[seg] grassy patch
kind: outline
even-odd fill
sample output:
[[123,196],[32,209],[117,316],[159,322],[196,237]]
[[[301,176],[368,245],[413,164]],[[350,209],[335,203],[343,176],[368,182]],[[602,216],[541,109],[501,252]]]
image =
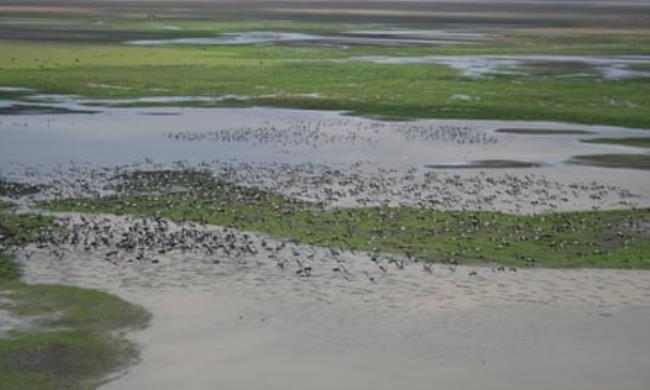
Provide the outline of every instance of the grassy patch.
[[7,339],[0,339],[0,386],[6,390],[41,389],[45,390],[56,389],[94,389],[102,382],[101,378],[110,373],[112,369],[120,366],[134,357],[136,352],[133,346],[121,340],[103,334],[81,331],[56,331],[39,333],[16,333]]
[[[11,182],[0,179],[0,196],[15,198],[38,193],[41,189],[41,187],[23,183]],[[0,210],[2,209],[0,206]]]
[[581,141],[586,143],[603,144],[617,145],[637,147],[642,148],[650,148],[650,137],[640,137],[618,138],[606,138],[604,137],[602,138],[586,139]]
[[39,316],[35,328],[28,331],[14,331],[6,339],[0,339],[0,387],[4,389],[94,389],[105,380],[109,374],[125,367],[137,358],[138,352],[134,345],[114,332],[145,327],[150,317],[144,309],[130,304],[114,296],[93,290],[53,285],[30,285],[18,282],[0,281],[0,292],[13,303],[4,307],[18,317]]
[[[149,192],[142,192],[142,182],[132,191],[127,191],[118,196],[90,199],[76,199],[60,200],[41,204],[50,210],[143,215],[151,216],[158,215],[176,220],[192,220],[262,232],[315,245],[403,254],[407,254],[427,261],[490,264],[495,262],[518,266],[650,268],[650,210],[603,212],[560,213],[536,216],[521,216],[492,212],[459,212],[428,210],[413,208],[386,208],[324,209],[316,204],[295,201],[267,192],[220,183],[204,176],[167,175],[164,186],[158,186],[152,181],[145,183]],[[183,179],[191,191],[164,192],[163,187],[170,188]]]
[[35,240],[42,231],[55,229],[52,224],[53,219],[50,217],[32,214],[11,214],[0,209],[0,243],[6,246],[13,245],[21,245]]
[[[107,379],[108,375],[126,366],[137,358],[138,352],[134,345],[116,333],[146,326],[151,316],[143,309],[130,304],[112,295],[93,290],[57,285],[31,285],[20,282],[20,266],[8,255],[0,254],[0,294],[4,299],[0,304],[0,308],[14,316],[31,320],[35,326],[28,329],[16,329],[5,338],[0,338],[0,388],[9,390],[36,389],[94,389]],[[51,218],[24,214],[16,215],[0,212],[0,226],[5,234],[0,237],[2,245],[15,245],[24,244],[35,239],[41,230],[51,228]]]
[[624,168],[644,170],[650,170],[650,154],[594,154],[592,155],[584,155],[576,156],[570,159],[569,162],[575,164],[612,168]]
[[20,268],[16,262],[8,255],[0,254],[0,284],[4,281],[13,281],[18,279],[21,275]]
[[58,285],[30,285],[21,283],[14,285],[10,292],[5,295],[16,305],[11,311],[21,316],[55,316],[46,322],[48,327],[71,329],[100,333],[104,333],[119,329],[138,328],[145,324],[149,318],[147,313],[141,308],[130,304],[109,294],[94,290]]

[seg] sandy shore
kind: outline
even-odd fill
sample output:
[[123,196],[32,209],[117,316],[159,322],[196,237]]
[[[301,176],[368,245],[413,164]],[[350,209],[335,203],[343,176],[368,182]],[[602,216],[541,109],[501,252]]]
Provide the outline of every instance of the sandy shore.
[[[650,319],[650,271],[522,269],[500,272],[488,268],[436,265],[428,273],[420,263],[407,263],[403,270],[392,268],[382,273],[367,254],[343,252],[335,263],[324,249],[288,244],[286,251],[310,252],[312,271],[310,278],[296,276],[294,266],[283,269],[259,254],[237,258],[221,257],[218,265],[211,259],[176,251],[157,256],[159,262],[107,262],[102,254],[67,247],[59,260],[46,249],[31,248],[29,260],[22,256],[27,279],[32,282],[58,282],[104,289],[146,307],[155,315],[152,327],[132,336],[142,347],[142,361],[121,378],[107,385],[106,389],[215,389],[393,389],[398,388],[421,389],[646,389],[649,382],[650,336],[646,330]],[[272,239],[250,233],[236,232],[250,235],[251,240],[267,240],[271,246],[277,244]],[[128,227],[129,218],[114,218],[113,223]],[[346,274],[331,271],[333,267],[344,265]]]
[[151,329],[137,336],[136,340],[144,346],[143,362],[106,389],[177,388],[206,389],[222,388],[235,389],[396,389],[523,389],[645,389],[650,379],[646,365],[650,343],[646,327],[650,314],[648,309],[616,308],[604,316],[589,306],[553,306],[522,304],[507,306],[461,308],[443,312],[421,310],[417,312],[395,307],[390,309],[380,302],[360,304],[286,301],[280,302],[241,298],[204,292],[193,293],[175,291],[139,300],[155,313],[157,319]]

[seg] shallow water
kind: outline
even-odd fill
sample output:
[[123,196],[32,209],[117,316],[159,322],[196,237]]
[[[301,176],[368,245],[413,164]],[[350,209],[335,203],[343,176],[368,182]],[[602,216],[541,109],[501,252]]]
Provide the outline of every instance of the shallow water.
[[[631,137],[644,135],[646,131],[604,126],[588,126],[546,122],[466,120],[421,120],[409,122],[392,122],[348,116],[341,112],[266,108],[126,108],[98,106],[99,102],[94,100],[92,109],[98,114],[0,115],[0,175],[9,179],[62,183],[69,185],[58,195],[87,196],[79,182],[101,184],[97,178],[106,176],[115,167],[138,163],[141,169],[161,169],[182,161],[185,168],[198,167],[211,170],[222,180],[272,190],[303,199],[321,201],[333,206],[389,204],[452,209],[482,209],[522,213],[561,210],[586,210],[650,205],[650,177],[648,171],[571,166],[565,162],[573,156],[583,154],[639,152],[639,148],[583,143],[580,139],[596,137]],[[76,109],[88,109],[78,97],[45,95],[30,98],[36,106]],[[505,128],[563,129],[587,130],[591,134],[507,134],[496,131]],[[497,164],[476,165],[475,161],[517,161],[516,169]]]
[[618,80],[642,77],[650,77],[650,72],[631,69],[631,65],[650,65],[650,56],[642,55],[596,56],[541,55],[462,55],[460,56],[429,56],[407,57],[376,56],[358,57],[351,58],[344,61],[366,61],[381,64],[438,64],[445,65],[460,72],[464,76],[475,78],[485,77],[497,74],[528,75],[526,66],[538,64],[550,68],[576,63],[587,67],[586,73],[582,70],[562,69],[561,73],[554,77],[598,77],[610,80]]
[[[49,166],[74,161],[105,165],[119,165],[148,157],[158,162],[186,161],[235,160],[245,162],[266,162],[348,164],[363,160],[387,168],[403,169],[434,164],[461,163],[478,160],[515,160],[543,164],[560,169],[564,169],[564,161],[575,155],[582,154],[630,151],[635,149],[627,147],[580,143],[580,139],[599,137],[625,137],[644,136],[646,131],[604,126],[588,126],[546,122],[482,120],[421,120],[409,122],[391,122],[351,117],[338,112],[265,108],[127,108],[93,106],[98,114],[16,115],[0,115],[0,161]],[[587,130],[593,134],[520,135],[499,133],[502,128],[568,129]],[[138,102],[215,101],[220,97],[193,97],[177,98],[153,97],[133,100]],[[89,108],[75,103],[75,97],[66,97],[63,103],[49,103],[45,106],[73,109]],[[50,97],[50,102],[57,102],[57,97]]]
[[213,37],[205,37],[137,40],[127,41],[126,44],[145,46],[172,45],[232,45],[304,42],[334,44],[408,44],[431,45],[451,45],[473,43],[466,40],[483,36],[469,33],[458,33],[433,30],[429,31],[421,30],[390,30],[386,31],[353,31],[342,34],[322,35],[288,32],[236,32],[219,34]]

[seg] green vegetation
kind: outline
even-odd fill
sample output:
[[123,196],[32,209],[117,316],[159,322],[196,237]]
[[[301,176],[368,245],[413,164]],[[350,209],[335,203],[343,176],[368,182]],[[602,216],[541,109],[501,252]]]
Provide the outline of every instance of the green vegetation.
[[57,228],[52,225],[53,219],[50,217],[33,214],[9,214],[9,210],[12,205],[0,203],[0,243],[6,246],[13,245],[22,245],[35,240],[42,230],[54,230]]
[[[151,21],[128,19],[106,19],[101,26],[94,25],[96,18],[70,18],[71,24],[55,29],[96,35],[81,42],[72,37],[63,37],[58,45],[43,43],[31,35],[27,42],[0,41],[0,85],[31,87],[43,93],[75,94],[99,98],[128,98],[157,95],[208,96],[236,95],[241,97],[239,104],[322,109],[348,110],[360,115],[397,118],[485,118],[569,121],[579,123],[595,123],[650,128],[650,78],[627,80],[596,80],[577,77],[557,78],[555,73],[565,76],[576,71],[577,65],[562,69],[542,64],[531,66],[527,75],[504,75],[481,79],[468,78],[443,65],[425,64],[392,65],[341,61],[347,58],[363,56],[403,56],[495,54],[626,54],[650,52],[650,33],[645,29],[623,34],[564,29],[546,32],[530,29],[498,31],[500,38],[466,45],[412,46],[351,45],[343,47],[314,43],[263,45],[138,47],[123,44],[124,40],[137,38],[148,39],[210,36],[221,32],[244,31],[300,31],[310,33],[328,34],[363,29],[386,29],[390,24],[316,23],[296,21],[260,20],[213,22],[202,20],[177,20]],[[32,32],[50,28],[31,24],[6,24],[3,29]],[[458,93],[472,96],[471,100],[463,101],[451,98]],[[170,25],[183,30],[167,30]],[[432,28],[417,24],[414,28]]]
[[645,170],[650,170],[650,154],[594,154],[592,155],[584,155],[576,156],[570,159],[569,163],[584,165],[613,168],[627,168]]
[[0,385],[6,390],[40,389],[94,389],[102,382],[96,379],[109,373],[121,363],[133,358],[135,351],[132,346],[103,334],[84,331],[57,331],[59,332],[15,333],[8,339],[0,339]]
[[0,254],[0,281],[17,280],[20,276],[20,268],[17,263],[12,260],[9,256]]
[[[490,212],[451,212],[410,208],[386,208],[324,209],[321,205],[294,201],[271,193],[218,182],[197,171],[190,174],[164,172],[147,174],[137,173],[124,179],[122,195],[93,199],[73,199],[53,201],[41,205],[49,210],[142,215],[159,215],[176,220],[191,220],[252,230],[315,245],[411,255],[424,260],[442,262],[487,264],[498,263],[517,266],[573,267],[650,268],[650,210],[565,213],[531,216],[521,216]],[[165,188],[172,188],[177,186],[186,187],[188,191],[165,192]],[[164,184],[155,184],[160,179]]]
[[650,148],[650,137],[641,137],[619,138],[606,138],[605,137],[601,138],[587,139],[581,141],[586,143],[603,144],[620,145],[625,146],[629,146],[643,148]]
[[33,194],[38,193],[41,189],[41,187],[22,183],[3,181],[5,180],[0,179],[0,196],[15,198]]
[[[0,334],[0,388],[10,390],[35,389],[93,389],[106,380],[107,376],[132,362],[138,355],[136,347],[119,335],[125,331],[145,327],[149,320],[149,315],[144,309],[130,304],[114,296],[98,291],[58,285],[30,285],[19,281],[21,267],[7,255],[0,254],[0,308],[3,316],[10,315],[19,319],[24,324],[4,335]],[[40,231],[53,228],[51,218],[25,214],[9,214],[5,203],[0,211],[0,245],[16,245],[25,244],[36,239]]]
[[58,285],[34,285],[20,284],[15,286],[7,296],[13,301],[16,307],[11,310],[16,314],[22,316],[45,316],[52,315],[51,319],[47,320],[47,325],[51,327],[80,330],[92,332],[105,333],[118,329],[125,329],[139,327],[147,323],[148,315],[144,310],[108,294],[98,291]]

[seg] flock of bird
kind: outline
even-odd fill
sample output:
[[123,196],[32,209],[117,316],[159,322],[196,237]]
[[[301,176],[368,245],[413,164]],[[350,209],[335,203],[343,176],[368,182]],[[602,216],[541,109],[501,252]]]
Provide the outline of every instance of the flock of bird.
[[406,140],[411,141],[426,141],[447,142],[454,143],[459,145],[472,144],[489,145],[498,143],[498,139],[494,136],[486,132],[477,130],[466,126],[442,125],[438,126],[434,125],[407,125],[396,127],[397,132],[403,135]]
[[[321,275],[326,273],[350,281],[363,277],[373,283],[377,282],[391,270],[402,271],[408,266],[420,265],[423,273],[434,274],[433,264],[418,261],[409,253],[405,256],[376,253],[362,253],[335,247],[323,248],[300,244],[294,241],[278,239],[259,234],[226,227],[207,226],[198,222],[186,221],[172,221],[158,217],[122,217],[69,214],[57,217],[56,224],[62,229],[42,231],[32,247],[22,248],[20,255],[28,261],[36,250],[47,251],[52,258],[62,260],[69,254],[81,252],[84,257],[98,257],[118,268],[129,263],[158,264],[168,261],[170,254],[179,254],[188,259],[208,261],[216,266],[225,263],[234,264],[244,268],[252,266],[272,265],[280,271],[306,278],[317,272]],[[446,273],[456,272],[456,263],[447,264]],[[349,261],[352,257],[367,260],[363,263]],[[492,271],[506,271],[501,266]],[[472,271],[467,276],[477,276],[476,271]]]
[[[528,173],[452,173],[421,168],[405,170],[377,167],[371,164],[359,163],[336,166],[312,163],[290,164],[277,162],[267,163],[252,163],[215,161],[192,164],[180,161],[170,164],[158,164],[148,160],[124,166],[99,168],[80,164],[54,167],[48,170],[9,164],[3,167],[0,176],[15,177],[27,182],[38,183],[40,191],[30,197],[36,199],[50,199],[99,197],[114,193],[116,179],[129,172],[170,170],[182,175],[198,171],[207,172],[218,182],[259,189],[284,195],[289,198],[310,201],[330,207],[378,206],[408,206],[449,210],[469,210],[502,211],[520,214],[567,210],[580,206],[583,210],[617,206],[635,206],[638,196],[621,187],[594,182],[569,181],[563,182],[552,180],[542,174]],[[147,183],[153,186],[165,186],[164,176],[152,176],[157,182]]]
[[288,147],[306,146],[313,148],[320,148],[333,145],[361,145],[373,147],[378,145],[380,136],[387,137],[393,134],[400,134],[406,141],[417,142],[429,141],[453,143],[458,145],[475,144],[488,145],[497,143],[498,139],[492,135],[465,126],[412,124],[411,123],[362,122],[346,120],[298,120],[284,127],[268,124],[260,127],[232,128],[209,131],[179,131],[165,133],[165,137],[173,140],[195,142],[242,143],[253,145],[268,145]]
[[[488,176],[479,175],[463,176],[416,170],[401,171],[385,169],[373,172],[361,164],[342,169],[311,164],[299,166],[280,164],[257,165],[226,163],[206,163],[194,166],[179,162],[165,168],[148,160],[129,166],[98,169],[76,165],[49,172],[50,182],[41,182],[37,193],[23,196],[23,200],[46,199],[68,198],[73,194],[83,206],[84,199],[117,193],[122,195],[142,193],[154,199],[164,193],[171,193],[186,204],[202,205],[205,199],[212,199],[215,207],[221,207],[231,201],[256,207],[267,207],[276,193],[285,193],[290,201],[301,199],[313,201],[313,207],[329,208],[347,200],[354,205],[389,205],[395,203],[435,209],[481,208],[500,207],[497,202],[512,201],[514,205],[547,207],[585,198],[596,204],[613,195],[627,201],[634,196],[623,189],[595,183],[558,183],[533,174]],[[170,253],[180,253],[192,258],[208,259],[216,264],[226,261],[242,264],[274,264],[279,270],[288,271],[300,277],[308,277],[325,269],[348,280],[355,278],[348,261],[351,252],[336,247],[320,248],[302,245],[294,241],[279,240],[226,227],[218,228],[191,221],[170,222],[159,215],[154,217],[116,221],[115,217],[75,215],[59,218],[61,230],[43,231],[36,244],[40,250],[49,250],[53,258],[64,258],[67,252],[76,251],[102,256],[105,261],[118,266],[123,262],[158,263]],[[431,264],[420,262],[412,251],[406,250],[404,256],[387,255],[373,251],[362,254],[371,268],[356,268],[356,274],[365,276],[370,282],[376,282],[391,269],[402,270],[408,265],[419,264],[425,273],[434,273]],[[275,212],[279,219],[291,207],[291,203],[277,202]],[[25,169],[22,176],[43,180],[39,170]],[[456,264],[452,259],[446,264],[447,272],[455,272]],[[494,272],[517,271],[496,266]],[[353,218],[342,212],[337,214],[342,218]],[[474,269],[468,276],[477,276]]]
[[170,139],[182,141],[189,141],[229,143],[244,143],[252,145],[268,145],[288,147],[306,146],[313,148],[319,148],[329,145],[356,145],[375,146],[378,141],[373,135],[378,133],[382,125],[375,123],[355,123],[341,120],[331,121],[326,120],[312,121],[300,120],[283,127],[270,124],[254,128],[230,128],[203,132],[197,131],[182,131],[166,133],[165,136]]
[[[402,169],[385,167],[374,162],[343,164],[220,161],[216,160],[195,164],[183,161],[161,164],[146,158],[141,161],[121,166],[101,167],[75,162],[45,168],[6,163],[0,169],[0,177],[34,185],[9,186],[7,195],[29,207],[36,200],[77,199],[82,205],[85,199],[143,191],[154,197],[167,191],[190,203],[197,196],[213,199],[218,207],[224,199],[256,207],[267,207],[270,194],[279,194],[292,201],[307,201],[319,208],[374,206],[405,206],[443,210],[492,210],[523,214],[590,207],[594,209],[622,205],[633,206],[637,196],[620,187],[593,182],[551,180],[542,174],[510,171],[452,172],[421,168]],[[107,262],[119,266],[121,262],[158,264],[171,252],[206,259],[216,264],[226,261],[242,264],[269,264],[300,277],[308,277],[325,269],[345,279],[353,279],[356,273],[375,283],[391,269],[404,270],[407,265],[418,264],[424,273],[434,273],[432,264],[419,262],[408,250],[405,257],[374,253],[361,253],[369,267],[355,268],[346,261],[351,252],[337,248],[317,248],[227,228],[208,227],[196,222],[173,222],[159,217],[118,220],[112,217],[69,216],[58,219],[63,230],[42,232],[37,245],[41,249],[51,251],[52,257],[61,258],[71,251],[100,255]],[[444,142],[462,145],[470,144],[489,145],[499,142],[492,135],[462,126],[366,121],[361,122],[344,118],[337,120],[297,120],[282,128],[269,122],[257,128],[234,128],[204,132],[183,131],[165,134],[170,140],[187,141],[317,148],[341,144],[375,145],[381,137],[396,136],[412,142]],[[206,177],[223,187],[205,187],[203,181]],[[277,218],[282,218],[286,205],[277,204]],[[456,266],[453,261],[446,265],[448,272],[455,272]],[[494,272],[508,271],[503,267],[495,267]]]
[[337,168],[328,165],[312,164],[289,165],[280,163],[257,164],[220,163],[210,169],[217,180],[281,193],[289,197],[322,203],[331,207],[374,206],[407,206],[448,210],[473,210],[502,211],[522,214],[563,210],[569,210],[576,205],[585,208],[599,209],[604,206],[633,205],[637,196],[624,188],[595,182],[561,182],[550,179],[541,174],[528,173],[462,174],[415,168],[407,170],[374,167],[360,163]]

